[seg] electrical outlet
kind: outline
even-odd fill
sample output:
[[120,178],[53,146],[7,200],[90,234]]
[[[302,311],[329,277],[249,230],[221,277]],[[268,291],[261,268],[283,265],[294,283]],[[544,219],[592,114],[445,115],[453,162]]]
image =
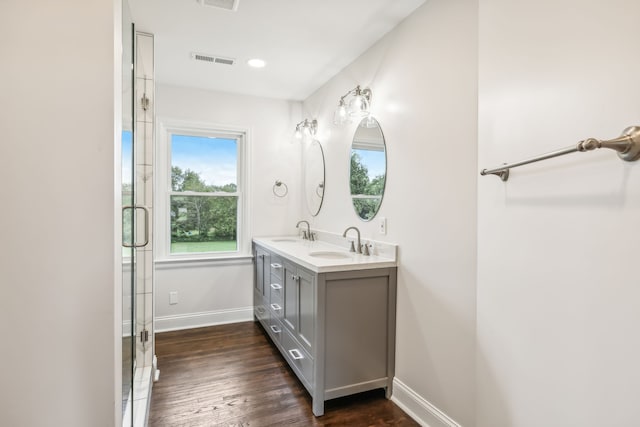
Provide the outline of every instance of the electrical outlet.
[[387,231],[387,222],[385,217],[380,217],[379,220],[379,233],[383,235],[386,235]]
[[178,304],[178,292],[176,291],[171,291],[173,292],[169,292],[169,304],[172,305]]

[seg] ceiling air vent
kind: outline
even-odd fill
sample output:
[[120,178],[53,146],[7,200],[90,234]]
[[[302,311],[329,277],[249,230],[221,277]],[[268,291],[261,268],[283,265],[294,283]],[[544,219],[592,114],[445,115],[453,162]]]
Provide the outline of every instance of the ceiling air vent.
[[235,59],[206,54],[200,53],[192,53],[191,55],[192,59],[199,61],[207,62],[216,64],[229,65],[235,65]]
[[237,11],[238,5],[240,0],[197,0],[201,5],[219,8],[231,11]]

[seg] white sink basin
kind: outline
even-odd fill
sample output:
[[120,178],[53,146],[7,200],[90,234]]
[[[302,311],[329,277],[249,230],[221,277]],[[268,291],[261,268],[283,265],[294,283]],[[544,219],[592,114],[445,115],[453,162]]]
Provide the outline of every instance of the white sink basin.
[[310,251],[309,256],[318,258],[329,259],[344,259],[351,258],[350,254],[346,252],[334,251],[318,251],[316,252],[311,252]]

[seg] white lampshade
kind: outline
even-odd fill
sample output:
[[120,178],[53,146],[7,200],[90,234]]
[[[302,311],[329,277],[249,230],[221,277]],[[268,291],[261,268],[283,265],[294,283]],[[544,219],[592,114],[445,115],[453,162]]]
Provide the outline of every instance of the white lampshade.
[[334,124],[339,125],[345,124],[349,121],[349,117],[346,106],[342,101],[337,108],[334,113]]
[[348,109],[350,117],[360,119],[369,116],[369,103],[365,97],[360,94],[358,94],[353,97],[349,103],[349,107]]

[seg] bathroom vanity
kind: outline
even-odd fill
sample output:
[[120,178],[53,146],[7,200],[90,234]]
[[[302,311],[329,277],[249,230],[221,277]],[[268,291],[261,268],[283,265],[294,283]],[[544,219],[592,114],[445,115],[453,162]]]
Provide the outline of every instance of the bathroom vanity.
[[313,398],[313,415],[320,416],[324,414],[324,401],[377,388],[385,388],[388,399],[391,395],[394,372],[396,303],[396,257],[366,256],[348,252],[345,248],[321,242],[311,242],[294,237],[253,239],[254,267],[254,315]]

